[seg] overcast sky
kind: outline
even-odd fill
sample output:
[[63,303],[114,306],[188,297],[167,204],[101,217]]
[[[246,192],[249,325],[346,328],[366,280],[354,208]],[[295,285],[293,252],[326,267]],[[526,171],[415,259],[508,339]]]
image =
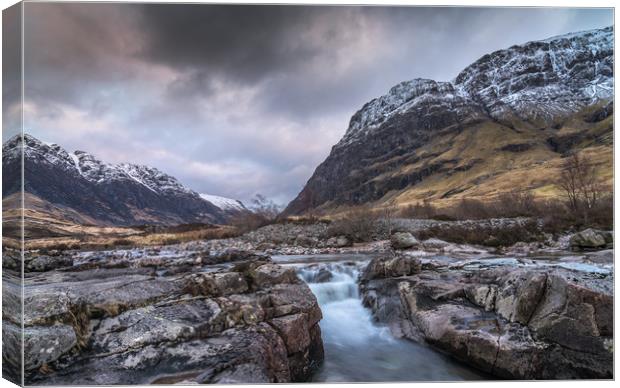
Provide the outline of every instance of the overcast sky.
[[345,131],[351,115],[366,102],[386,92],[392,85],[415,77],[451,81],[460,70],[484,54],[511,45],[570,32],[612,25],[613,11],[601,9],[541,9],[251,6],[25,3],[25,130],[45,141],[56,142],[70,150],[83,149],[110,163],[127,162],[152,165],[170,174],[194,190],[246,200],[259,192],[284,205],[292,199]]

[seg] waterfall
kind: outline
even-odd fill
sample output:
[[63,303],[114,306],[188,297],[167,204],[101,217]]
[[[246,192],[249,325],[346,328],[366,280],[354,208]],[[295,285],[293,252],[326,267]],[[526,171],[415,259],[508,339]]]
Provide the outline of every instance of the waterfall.
[[304,259],[279,257],[277,261],[285,265],[293,265],[300,279],[306,282],[316,297],[324,316],[320,323],[325,350],[325,361],[320,371],[312,379],[317,382],[378,382],[401,381],[447,381],[480,378],[478,374],[450,360],[427,347],[405,340],[393,338],[388,328],[376,324],[373,320],[370,310],[363,307],[358,290],[358,279],[360,273],[369,261],[369,257],[343,255],[339,259],[331,256],[327,262],[325,257],[308,257]]
[[341,301],[349,299],[358,299],[359,297],[357,282],[360,270],[360,264],[327,263],[320,265],[316,265],[309,267],[302,267],[298,269],[298,276],[307,283],[317,298],[320,305],[323,306],[333,302]]

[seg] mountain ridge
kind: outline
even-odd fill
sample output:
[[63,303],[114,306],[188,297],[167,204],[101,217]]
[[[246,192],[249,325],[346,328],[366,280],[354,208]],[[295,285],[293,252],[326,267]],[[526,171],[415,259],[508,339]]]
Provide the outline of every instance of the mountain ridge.
[[[474,157],[467,161],[460,157],[437,159],[450,153],[449,141],[474,127],[486,126],[485,131],[492,132],[499,142],[517,132],[522,134],[521,139],[511,139],[524,144],[539,143],[539,154],[553,149],[558,139],[574,128],[566,127],[572,116],[599,104],[608,105],[613,96],[613,26],[601,29],[576,32],[513,46],[484,55],[461,71],[452,81],[442,82],[419,78],[397,84],[384,95],[371,100],[353,115],[344,136],[332,149],[326,160],[319,165],[300,193],[285,209],[284,215],[300,214],[313,209],[355,205],[379,200],[389,194],[402,196],[407,189],[419,185],[430,177],[471,169],[477,162]],[[431,143],[442,150],[427,151]],[[504,144],[509,148],[518,149],[517,144]],[[453,187],[461,192],[468,191],[466,187]],[[538,154],[536,163],[547,160]],[[608,112],[600,121],[613,114]],[[438,138],[445,143],[439,147]],[[429,193],[432,198],[440,193]]]
[[84,151],[69,152],[57,144],[43,142],[28,134],[14,136],[3,144],[3,166],[5,173],[3,180],[3,198],[7,197],[21,189],[19,175],[22,150],[24,159],[24,183],[25,191],[53,204],[72,209],[90,219],[97,220],[103,224],[115,225],[196,223],[194,222],[223,223],[238,210],[223,209],[203,198],[196,192],[186,187],[175,178],[153,167],[129,163],[109,164]]

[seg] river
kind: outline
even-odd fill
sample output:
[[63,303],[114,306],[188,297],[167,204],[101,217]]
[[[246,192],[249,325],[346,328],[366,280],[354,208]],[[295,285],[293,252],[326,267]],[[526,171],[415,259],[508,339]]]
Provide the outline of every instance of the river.
[[307,283],[317,298],[323,313],[323,318],[320,323],[325,351],[325,362],[313,378],[314,382],[392,382],[415,381],[456,381],[485,379],[483,375],[424,345],[393,337],[388,328],[374,323],[370,311],[363,306],[358,291],[357,279],[360,272],[372,257],[358,254],[350,255],[274,256],[274,260],[284,265],[294,266],[299,277]]

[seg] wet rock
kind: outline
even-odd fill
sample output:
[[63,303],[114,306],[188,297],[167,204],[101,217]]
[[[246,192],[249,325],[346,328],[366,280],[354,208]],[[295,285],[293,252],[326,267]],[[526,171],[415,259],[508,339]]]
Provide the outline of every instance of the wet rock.
[[74,329],[68,325],[57,324],[52,326],[40,327],[36,326],[32,327],[26,327],[24,330],[24,366],[25,370],[33,370],[56,360],[61,356],[74,348],[77,344],[77,338]]
[[461,263],[437,262],[409,275],[379,276],[375,274],[385,275],[385,260],[370,263],[366,271],[374,276],[363,276],[360,288],[365,305],[372,309],[375,318],[389,325],[395,333],[416,341],[424,341],[479,369],[498,377],[523,379],[576,378],[611,378],[613,374],[613,352],[610,346],[613,336],[613,277],[596,271],[586,271],[577,266],[568,268],[530,261],[524,265],[515,259],[467,260]]
[[324,283],[328,282],[332,280],[333,276],[332,272],[330,271],[325,268],[321,268],[317,273],[314,279],[313,278],[313,282],[320,283]]
[[121,353],[117,353],[75,361],[66,367],[48,375],[39,375],[32,380],[38,384],[67,385],[78,381],[82,384],[140,384],[163,383],[171,384],[183,381],[195,383],[211,383],[241,379],[248,379],[243,383],[255,383],[267,381],[271,383],[291,381],[286,349],[282,340],[269,325],[262,323],[252,327],[228,330],[216,336],[180,342],[168,342],[140,347]]
[[614,264],[614,251],[615,250],[611,249],[604,250],[595,252],[590,252],[586,254],[586,259],[591,262],[601,264]]
[[[246,384],[249,382],[256,384],[268,383],[272,382],[266,369],[260,365],[253,363],[244,363],[227,369],[213,377],[208,383],[215,384]],[[201,382],[203,385],[207,381]]]
[[577,250],[599,249],[603,249],[609,244],[613,244],[613,235],[611,232],[603,231],[589,228],[584,230],[573,235],[570,239],[570,245],[572,249]]
[[310,343],[310,337],[307,322],[307,316],[302,313],[276,318],[274,318],[271,323],[283,339],[286,345],[287,349],[289,355],[302,351],[308,347]]
[[412,275],[421,271],[421,261],[417,258],[404,255],[397,255],[393,257],[381,257],[373,259],[368,265],[362,274],[361,277],[366,280],[404,276]]
[[128,311],[118,316],[102,320],[92,337],[91,348],[97,352],[106,354],[119,353],[138,348],[161,343],[177,341],[206,336],[223,331],[224,325],[221,309],[215,301],[207,299],[205,300],[197,300],[181,301],[161,306],[150,306]]
[[433,238],[429,238],[431,239],[424,240],[422,243],[425,249],[437,250],[441,250],[446,248],[450,246],[451,244],[445,241],[439,239]]
[[420,243],[411,233],[405,232],[395,232],[390,238],[391,245],[395,249],[406,249],[414,247],[419,245]]
[[274,264],[264,264],[255,269],[254,280],[256,286],[260,288],[277,284],[287,284],[294,283],[298,280],[295,271],[291,268],[287,268]]
[[[212,254],[203,251],[185,252],[180,247],[163,247],[160,252],[144,250],[74,253],[73,266],[34,273],[25,279],[24,314],[26,341],[26,383],[38,385],[188,383],[251,383],[307,381],[323,360],[322,341],[318,327],[321,312],[316,299],[307,285],[297,278],[293,270],[276,265],[265,256],[228,250]],[[3,324],[6,333],[19,332],[21,308],[21,290],[4,281]],[[19,346],[19,335],[5,335],[6,343],[14,349]],[[17,366],[21,360],[5,358],[7,365]]]

